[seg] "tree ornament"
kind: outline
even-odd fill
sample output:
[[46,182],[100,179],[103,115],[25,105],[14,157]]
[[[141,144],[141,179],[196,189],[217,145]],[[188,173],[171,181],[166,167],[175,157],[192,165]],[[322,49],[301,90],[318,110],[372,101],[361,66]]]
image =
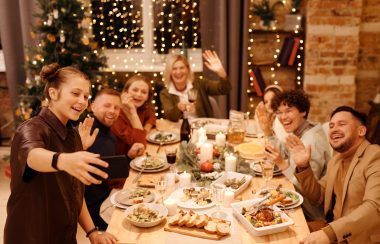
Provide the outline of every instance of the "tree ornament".
[[60,36],[60,42],[63,43],[64,43],[66,39],[65,40],[65,35],[63,31],[61,31]]
[[50,43],[51,42],[52,43],[56,41],[56,37],[53,35],[49,33],[48,32],[47,36],[46,36]]
[[52,24],[53,18],[50,14],[48,17],[47,24],[49,26],[53,25]]
[[84,45],[89,45],[90,43],[90,42],[89,38],[85,35],[86,36],[83,36],[81,40]]
[[31,31],[30,34],[31,38],[34,39],[35,39],[36,35],[35,36],[35,32]]
[[54,9],[53,12],[54,19],[58,19],[59,15],[59,13],[57,9]]

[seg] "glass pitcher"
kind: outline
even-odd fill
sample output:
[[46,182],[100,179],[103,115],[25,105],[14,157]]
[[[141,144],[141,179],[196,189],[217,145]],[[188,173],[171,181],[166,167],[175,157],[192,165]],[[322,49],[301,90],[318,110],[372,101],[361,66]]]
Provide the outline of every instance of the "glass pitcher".
[[232,144],[239,144],[243,142],[244,142],[245,132],[246,127],[245,129],[246,121],[245,123],[246,115],[246,114],[242,112],[234,110],[230,110],[229,115],[229,121],[227,133],[227,141]]

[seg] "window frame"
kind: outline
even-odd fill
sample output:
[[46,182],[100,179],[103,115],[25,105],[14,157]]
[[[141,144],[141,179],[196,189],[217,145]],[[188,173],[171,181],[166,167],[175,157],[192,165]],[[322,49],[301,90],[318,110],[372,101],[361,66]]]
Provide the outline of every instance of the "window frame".
[[[153,35],[153,23],[152,19],[153,7],[153,0],[142,0],[142,17],[143,39],[143,48],[121,49],[103,49],[103,53],[107,58],[107,62],[108,68],[105,68],[104,71],[117,72],[163,72],[165,67],[165,63],[167,55],[180,53],[182,49],[170,49],[169,54],[159,54],[154,50]],[[202,48],[187,48],[188,58],[193,72],[203,72],[202,57]]]

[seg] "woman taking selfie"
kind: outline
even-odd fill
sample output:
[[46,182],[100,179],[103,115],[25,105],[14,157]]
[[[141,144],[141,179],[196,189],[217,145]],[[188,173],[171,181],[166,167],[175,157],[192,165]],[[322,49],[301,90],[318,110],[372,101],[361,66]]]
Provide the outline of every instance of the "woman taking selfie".
[[91,173],[107,179],[108,175],[90,164],[108,167],[107,163],[99,159],[99,155],[83,151],[82,141],[78,133],[70,124],[69,120],[77,120],[82,112],[87,108],[90,91],[90,82],[86,75],[72,67],[60,68],[57,63],[43,66],[40,74],[42,81],[46,83],[44,93],[49,102],[48,107],[42,108],[39,114],[20,125],[15,134],[11,149],[11,194],[7,204],[7,218],[4,231],[4,244],[25,243],[34,243],[38,244],[47,243],[76,243],[77,222],[79,222],[92,243],[116,243],[116,238],[110,234],[98,232],[91,219],[84,200],[84,184],[100,184],[99,180],[95,179]]

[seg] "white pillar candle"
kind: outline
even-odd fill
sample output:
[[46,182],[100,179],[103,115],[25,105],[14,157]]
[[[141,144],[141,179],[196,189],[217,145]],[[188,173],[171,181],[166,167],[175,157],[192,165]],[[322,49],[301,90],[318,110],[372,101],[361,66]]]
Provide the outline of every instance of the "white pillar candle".
[[215,138],[216,144],[216,145],[220,147],[224,147],[225,145],[226,139],[226,135],[223,133],[219,132],[216,136]]
[[206,161],[212,161],[213,157],[213,145],[209,143],[205,143],[201,145],[200,150],[200,163],[202,163]]
[[207,138],[206,134],[206,130],[202,127],[198,129],[198,138],[200,138],[206,136]]
[[227,189],[224,194],[224,206],[226,207],[230,207],[230,206],[234,199],[234,192],[230,190]]
[[176,185],[175,184],[175,173],[167,173],[166,175],[167,185],[170,186]]
[[185,171],[185,172],[179,175],[179,186],[180,188],[189,187],[191,186],[191,175]]
[[171,215],[175,215],[177,211],[177,203],[174,199],[170,198],[169,198],[164,201],[164,204],[168,211],[168,215],[170,216]]
[[234,171],[235,173],[236,169],[236,161],[237,161],[236,157],[232,154],[228,155],[225,159],[225,171]]

